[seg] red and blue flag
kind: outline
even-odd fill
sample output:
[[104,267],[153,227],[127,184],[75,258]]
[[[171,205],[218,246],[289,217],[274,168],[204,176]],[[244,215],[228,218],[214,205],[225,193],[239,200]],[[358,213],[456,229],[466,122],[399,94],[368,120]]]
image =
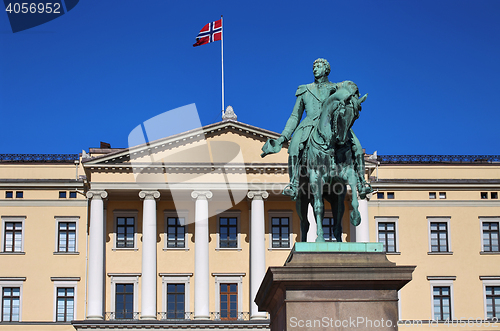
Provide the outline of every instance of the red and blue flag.
[[206,24],[200,31],[196,39],[196,43],[192,45],[194,47],[210,43],[216,41],[220,41],[222,37],[222,19]]

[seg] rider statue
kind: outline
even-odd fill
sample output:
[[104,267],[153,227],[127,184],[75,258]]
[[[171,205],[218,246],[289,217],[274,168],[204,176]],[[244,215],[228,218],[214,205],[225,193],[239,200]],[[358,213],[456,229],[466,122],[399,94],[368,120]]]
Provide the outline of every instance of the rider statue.
[[[262,157],[280,150],[284,142],[290,141],[288,151],[289,155],[288,162],[290,182],[283,191],[283,194],[289,196],[296,201],[299,191],[299,181],[301,166],[306,164],[305,156],[304,152],[308,144],[309,139],[313,130],[317,125],[320,117],[323,103],[328,97],[337,91],[341,83],[333,83],[328,80],[328,76],[330,72],[330,65],[326,59],[320,58],[313,62],[313,73],[315,78],[315,82],[305,85],[300,85],[296,92],[296,102],[292,112],[281,135],[277,140],[266,143],[263,149]],[[360,181],[360,195],[362,199],[368,192],[368,186],[364,178],[364,168],[363,151],[359,141],[351,129],[352,139],[351,143],[352,147],[354,164],[358,172]],[[304,120],[300,121],[303,115],[304,109],[306,112],[306,116]]]

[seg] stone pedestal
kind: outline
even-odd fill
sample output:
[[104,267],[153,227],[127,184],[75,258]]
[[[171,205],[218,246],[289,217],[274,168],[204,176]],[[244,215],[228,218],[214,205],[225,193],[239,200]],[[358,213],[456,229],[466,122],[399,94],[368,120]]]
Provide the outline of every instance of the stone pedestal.
[[414,266],[398,266],[388,260],[382,250],[382,244],[376,243],[296,243],[283,267],[272,267],[268,269],[255,300],[260,310],[269,312],[271,317],[271,331],[300,330],[397,330],[398,312],[398,290],[411,280]]

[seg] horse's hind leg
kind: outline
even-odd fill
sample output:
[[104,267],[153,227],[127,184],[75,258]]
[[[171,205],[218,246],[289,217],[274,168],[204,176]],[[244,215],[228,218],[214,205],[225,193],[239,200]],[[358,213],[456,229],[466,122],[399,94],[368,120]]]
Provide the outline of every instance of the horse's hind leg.
[[333,235],[337,242],[342,242],[342,221],[345,209],[344,203],[346,192],[346,186],[342,184],[342,191],[338,193],[332,192],[327,196],[327,198],[331,205],[332,211],[332,215],[334,219],[334,226]]
[[296,209],[300,219],[301,233],[301,242],[307,242],[307,235],[309,228],[310,225],[307,216],[309,201],[309,199],[304,195],[299,195],[296,202]]

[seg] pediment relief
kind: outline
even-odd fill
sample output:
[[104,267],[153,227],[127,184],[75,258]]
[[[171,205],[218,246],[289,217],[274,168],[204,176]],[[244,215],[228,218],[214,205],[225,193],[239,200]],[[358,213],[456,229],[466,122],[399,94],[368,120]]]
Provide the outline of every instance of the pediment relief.
[[268,138],[278,138],[279,134],[238,122],[224,121],[201,128],[133,147],[95,158],[84,162],[85,168],[108,167],[149,167],[172,168],[211,168],[230,163],[232,167],[244,169],[266,166],[276,164],[280,169],[287,161],[286,148],[274,155],[269,155],[263,160],[260,156],[262,146]]

